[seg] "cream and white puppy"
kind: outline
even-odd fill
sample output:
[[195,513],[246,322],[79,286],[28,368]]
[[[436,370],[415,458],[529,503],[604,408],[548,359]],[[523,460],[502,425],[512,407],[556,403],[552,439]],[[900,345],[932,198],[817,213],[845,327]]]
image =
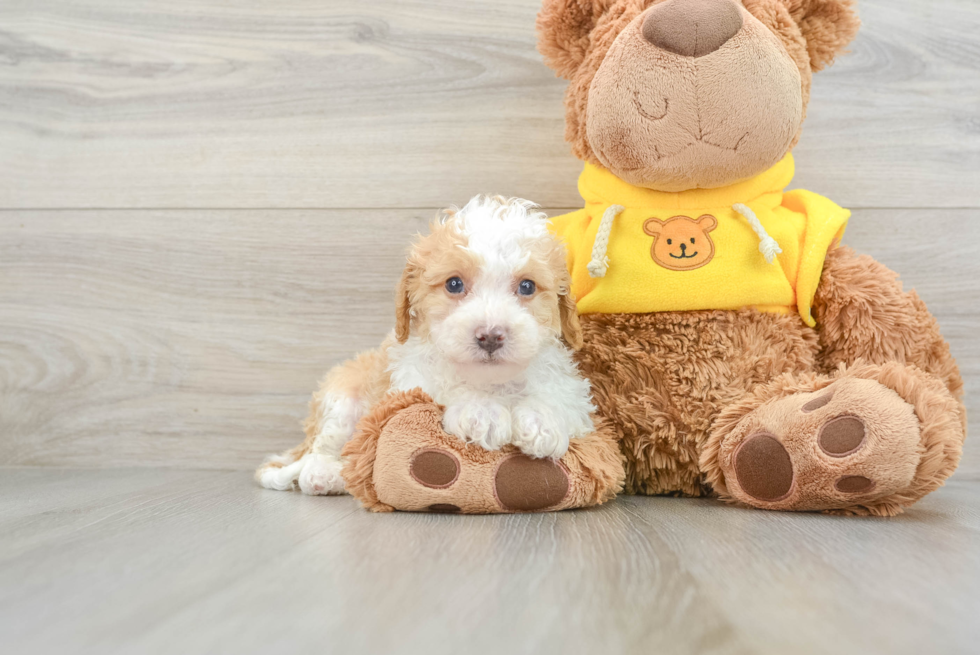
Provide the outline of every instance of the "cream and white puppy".
[[298,488],[305,493],[315,495],[343,493],[341,450],[353,434],[358,421],[389,391],[406,391],[418,387],[446,408],[442,424],[447,432],[492,451],[511,443],[532,457],[562,457],[572,439],[594,431],[589,382],[579,374],[568,347],[580,348],[582,339],[563,247],[548,231],[547,217],[526,200],[477,196],[461,209],[446,209],[414,246],[397,289],[396,328],[378,350],[367,352],[329,371],[312,401],[303,445],[269,460],[255,473],[260,484],[271,489]]

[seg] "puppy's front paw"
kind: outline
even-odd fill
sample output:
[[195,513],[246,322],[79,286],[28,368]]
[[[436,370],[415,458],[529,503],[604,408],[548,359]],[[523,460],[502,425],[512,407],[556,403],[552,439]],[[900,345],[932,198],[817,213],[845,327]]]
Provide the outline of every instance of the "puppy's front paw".
[[519,407],[514,411],[513,422],[513,428],[514,432],[513,441],[525,454],[537,458],[560,458],[567,452],[569,445],[569,435],[563,429],[559,420],[550,410]]
[[443,419],[443,427],[446,432],[454,435],[465,441],[475,443],[488,450],[497,450],[511,441],[511,413],[503,406],[493,401],[473,401],[450,406],[446,409]]

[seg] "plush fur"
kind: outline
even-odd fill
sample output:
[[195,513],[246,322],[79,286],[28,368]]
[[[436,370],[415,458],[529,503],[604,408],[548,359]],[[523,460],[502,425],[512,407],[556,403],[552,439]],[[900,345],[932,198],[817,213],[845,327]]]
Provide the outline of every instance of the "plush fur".
[[[617,431],[626,465],[627,493],[689,495],[717,494],[728,500],[767,509],[831,511],[848,514],[893,515],[938,486],[956,469],[966,431],[962,379],[934,318],[914,292],[905,292],[893,271],[846,248],[830,249],[813,303],[814,330],[795,317],[752,310],[583,315],[583,346],[577,355],[583,372],[591,379],[599,415]],[[545,0],[538,18],[539,47],[549,65],[570,82],[566,95],[566,136],[575,155],[636,186],[667,192],[727,186],[761,173],[795,146],[802,129],[813,73],[831,64],[856,34],[859,22],[853,0],[729,0],[741,17],[741,27],[722,45],[691,45],[692,57],[661,47],[644,34],[666,34],[674,41],[682,31],[668,24],[645,27],[645,21],[711,14],[696,0]],[[847,456],[821,450],[821,439],[844,417],[861,444]],[[750,452],[766,454],[771,469],[750,466]],[[652,10],[672,2],[670,12]]]
[[595,434],[589,384],[579,373],[568,345],[580,346],[582,337],[561,244],[548,232],[546,217],[525,200],[477,197],[460,210],[448,209],[413,248],[397,289],[396,330],[380,349],[362,355],[331,370],[312,399],[304,444],[270,459],[255,473],[260,484],[272,489],[297,488],[310,495],[344,492],[341,453],[361,420],[390,393],[419,390],[445,407],[441,428],[462,442],[470,442],[489,452],[510,446],[534,458],[562,458],[573,441]]

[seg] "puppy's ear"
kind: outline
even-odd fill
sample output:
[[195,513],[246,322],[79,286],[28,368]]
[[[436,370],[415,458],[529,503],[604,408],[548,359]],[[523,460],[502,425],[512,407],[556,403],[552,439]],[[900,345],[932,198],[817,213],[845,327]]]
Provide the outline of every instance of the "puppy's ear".
[[562,335],[567,344],[574,350],[578,350],[582,348],[584,342],[582,330],[577,311],[575,299],[568,288],[561,290],[565,292],[559,294],[559,310]]
[[799,27],[806,41],[812,69],[815,73],[832,64],[836,56],[841,53],[857,34],[860,24],[855,5],[856,0],[782,0],[789,10],[790,14]]
[[584,59],[590,43],[590,35],[598,20],[615,0],[544,0],[536,21],[538,37],[538,50],[543,55],[546,64],[560,76],[570,80]]
[[416,294],[420,281],[421,267],[410,256],[396,289],[396,317],[395,336],[399,343],[405,343],[410,336],[412,317],[412,298]]
[[567,252],[563,243],[557,239],[553,239],[549,259],[549,263],[554,279],[558,297],[559,320],[562,338],[574,350],[579,350],[584,345],[583,334],[576,306],[576,300],[572,291],[572,281],[566,258]]

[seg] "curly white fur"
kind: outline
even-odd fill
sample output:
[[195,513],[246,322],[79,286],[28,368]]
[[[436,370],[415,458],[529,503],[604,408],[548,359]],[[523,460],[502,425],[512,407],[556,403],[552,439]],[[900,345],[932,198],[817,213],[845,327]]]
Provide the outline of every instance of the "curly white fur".
[[555,337],[545,342],[523,371],[510,380],[500,383],[473,382],[461,377],[438,345],[412,337],[405,343],[389,348],[393,389],[408,390],[419,387],[439,403],[447,407],[443,423],[446,431],[490,450],[512,443],[533,457],[561,457],[567,451],[569,439],[586,435],[594,430],[589,381],[580,376],[568,350]]

